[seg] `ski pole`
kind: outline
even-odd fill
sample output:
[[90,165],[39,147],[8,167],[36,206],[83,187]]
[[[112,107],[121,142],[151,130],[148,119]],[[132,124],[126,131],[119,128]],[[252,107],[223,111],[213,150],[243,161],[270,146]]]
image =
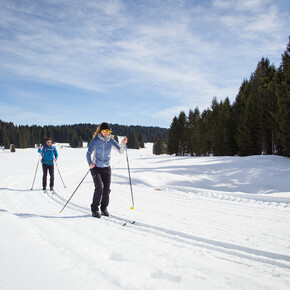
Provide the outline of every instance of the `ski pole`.
[[64,187],[65,189],[66,187],[63,180],[59,170],[58,165],[56,161],[55,159],[55,161],[56,165],[61,179]]
[[37,172],[40,159],[41,154],[40,156],[39,154],[39,158],[37,164],[35,173],[32,185],[31,190],[33,189],[34,184]]
[[88,174],[90,170],[90,168],[88,171],[81,181],[77,187],[74,191],[73,193],[64,206],[60,212],[61,214],[62,212],[69,202],[79,187],[85,178]]
[[128,158],[127,147],[126,148],[126,154],[127,162],[128,170],[129,178],[131,193],[132,203],[133,207],[132,205],[131,210],[135,209],[134,208],[134,201],[132,187],[131,177],[130,173],[129,162]]

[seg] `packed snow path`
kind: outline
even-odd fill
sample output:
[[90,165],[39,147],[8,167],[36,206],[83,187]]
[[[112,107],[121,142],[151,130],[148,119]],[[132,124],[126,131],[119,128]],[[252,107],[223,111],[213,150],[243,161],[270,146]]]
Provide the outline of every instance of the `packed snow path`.
[[[93,191],[92,177],[88,175],[62,213],[59,212],[88,170],[85,157],[86,148],[72,149],[58,144],[59,158],[58,164],[66,189],[55,169],[55,194],[44,194],[41,188],[42,169],[39,165],[33,191],[31,187],[39,156],[34,149],[17,150],[15,154],[8,151],[0,151],[0,227],[1,231],[0,250],[0,289],[196,289],[289,289],[290,281],[290,159],[274,156],[230,157],[192,157],[152,156],[152,144],[146,144],[146,149],[128,151],[136,210],[130,210],[132,204],[128,176],[126,157],[112,150],[112,189],[109,211],[113,215],[109,218],[103,217],[99,220],[91,217],[90,207]],[[135,225],[129,224],[135,220]]]

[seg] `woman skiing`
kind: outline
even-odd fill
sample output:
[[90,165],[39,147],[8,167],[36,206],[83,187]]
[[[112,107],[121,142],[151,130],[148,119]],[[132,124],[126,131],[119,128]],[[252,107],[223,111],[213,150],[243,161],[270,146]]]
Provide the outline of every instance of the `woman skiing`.
[[[125,136],[120,145],[112,138],[111,134],[112,130],[109,124],[103,121],[98,127],[89,146],[86,156],[94,183],[95,188],[94,190],[93,201],[91,205],[92,216],[98,218],[102,215],[109,216],[109,213],[107,209],[109,202],[110,187],[111,179],[110,156],[112,145],[119,153],[123,154],[124,152],[125,145],[127,142],[127,137]],[[101,204],[101,214],[99,211],[99,207]]]

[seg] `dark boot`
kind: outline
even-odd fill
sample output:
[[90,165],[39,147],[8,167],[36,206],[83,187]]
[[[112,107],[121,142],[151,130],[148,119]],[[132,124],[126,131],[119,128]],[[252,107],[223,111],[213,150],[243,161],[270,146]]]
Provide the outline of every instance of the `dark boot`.
[[103,215],[109,217],[110,215],[107,209],[103,209],[105,210],[101,209],[102,216]]
[[101,215],[99,211],[94,211],[96,212],[92,212],[92,216],[96,218],[101,218]]

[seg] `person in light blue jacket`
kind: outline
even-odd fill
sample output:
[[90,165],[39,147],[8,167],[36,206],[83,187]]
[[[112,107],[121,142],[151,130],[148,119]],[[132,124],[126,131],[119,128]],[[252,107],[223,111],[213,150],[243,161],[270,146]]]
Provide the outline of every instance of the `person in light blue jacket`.
[[52,144],[52,140],[51,138],[47,138],[46,140],[46,144],[45,145],[38,148],[38,153],[41,153],[42,157],[41,162],[42,162],[43,172],[43,178],[42,182],[44,191],[46,190],[47,180],[47,173],[49,170],[50,178],[50,190],[54,191],[53,190],[54,186],[54,161],[56,161],[58,157],[58,153],[56,149]]
[[[95,188],[94,191],[93,200],[91,206],[92,216],[98,218],[102,215],[109,216],[107,208],[109,204],[109,199],[111,179],[111,166],[110,168],[111,150],[113,146],[119,153],[123,154],[125,146],[127,142],[127,137],[125,136],[120,145],[117,143],[111,135],[112,130],[110,124],[103,122],[98,127],[95,133],[94,133],[92,141],[90,142],[86,156],[94,183]],[[101,214],[99,211],[99,207],[101,204]]]

